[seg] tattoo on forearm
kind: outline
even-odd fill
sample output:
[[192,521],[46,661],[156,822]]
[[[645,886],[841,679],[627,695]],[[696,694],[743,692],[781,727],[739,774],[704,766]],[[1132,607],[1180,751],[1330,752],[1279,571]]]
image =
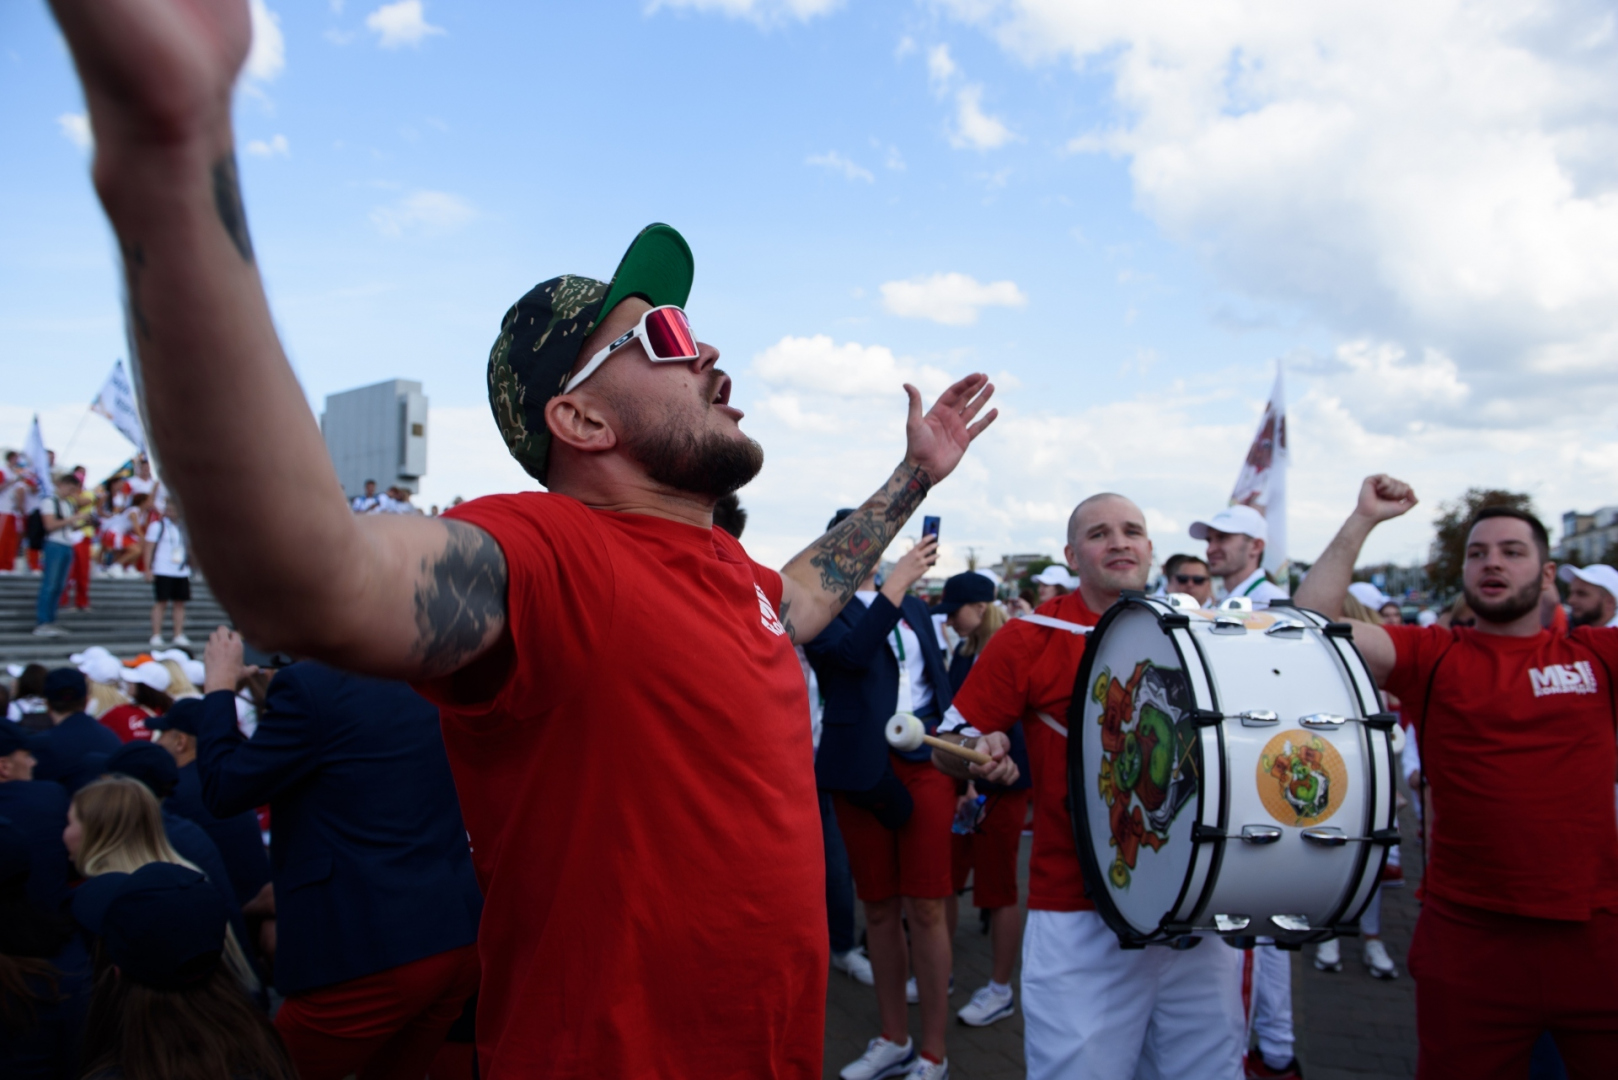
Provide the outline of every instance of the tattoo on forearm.
[[796,630],[790,618],[791,601],[783,598],[779,608],[778,616],[789,640],[796,644],[798,639]]
[[456,670],[485,645],[490,630],[506,616],[507,568],[502,551],[492,536],[475,526],[449,520],[447,544],[435,560],[424,558],[415,594],[415,617],[419,632],[415,652],[427,674],[438,675]]
[[150,326],[141,303],[141,276],[145,268],[145,258],[143,246],[138,242],[123,242],[122,247],[125,266],[129,312],[134,330],[140,339],[148,341],[151,337]]
[[235,246],[245,261],[252,262],[254,258],[251,241],[247,227],[244,207],[240,192],[235,154],[231,153],[219,159],[213,166],[212,174],[215,205],[220,219]]
[[846,603],[880,559],[883,552],[925,497],[932,482],[922,468],[900,465],[884,486],[852,515],[820,539],[812,548],[810,564],[819,571],[821,587],[838,598],[838,604]]

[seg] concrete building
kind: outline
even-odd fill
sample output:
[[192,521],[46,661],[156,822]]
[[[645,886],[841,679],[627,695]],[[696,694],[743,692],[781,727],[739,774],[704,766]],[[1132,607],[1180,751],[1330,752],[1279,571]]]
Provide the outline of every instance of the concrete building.
[[322,432],[341,484],[349,499],[362,494],[365,481],[374,480],[382,492],[395,485],[416,493],[427,466],[427,401],[420,382],[398,379],[327,396],[321,420]]
[[1557,560],[1574,562],[1581,565],[1601,561],[1608,550],[1618,543],[1618,506],[1607,506],[1590,513],[1568,511],[1563,514],[1561,538],[1552,553]]

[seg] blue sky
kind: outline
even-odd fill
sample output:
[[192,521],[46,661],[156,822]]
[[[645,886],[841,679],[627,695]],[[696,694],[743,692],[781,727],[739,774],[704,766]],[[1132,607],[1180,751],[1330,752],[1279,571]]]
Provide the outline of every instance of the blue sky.
[[[1611,395],[1618,210],[1603,149],[1613,145],[1611,16],[1576,4],[1545,24],[1489,30],[1476,5],[1440,5],[1426,22],[1399,21],[1396,5],[1368,5],[1358,17],[1275,18],[1273,4],[1232,4],[1194,22],[1164,6],[1122,14],[1100,4],[694,0],[664,4],[268,3],[269,19],[237,98],[242,178],[258,257],[288,353],[316,410],[325,394],[393,376],[422,380],[433,404],[424,503],[522,486],[522,474],[504,458],[483,400],[483,364],[503,310],[535,282],[564,270],[606,276],[639,226],[665,220],[687,235],[698,263],[690,310],[699,335],[717,344],[768,464],[742,498],[753,511],[749,548],[778,562],[885,477],[902,448],[902,379],[930,386],[975,369],[998,377],[1003,418],[932,503],[945,518],[946,566],[978,552],[1056,550],[1067,508],[1092,491],[1118,488],[1146,506],[1162,554],[1191,547],[1184,526],[1224,502],[1280,359],[1293,397],[1292,554],[1312,559],[1347,509],[1360,476],[1384,468],[1412,479],[1430,506],[1475,482],[1533,490],[1546,514],[1618,501]],[[71,120],[84,109],[66,52],[43,3],[0,6],[0,356],[6,360],[0,443],[17,444],[33,410],[47,417],[47,441],[98,467],[121,453],[115,432],[82,409],[124,347],[113,251]],[[1426,510],[1378,535],[1372,555],[1419,558],[1430,533]],[[1479,96],[1478,61],[1503,85]],[[1430,63],[1441,41],[1469,55]]]

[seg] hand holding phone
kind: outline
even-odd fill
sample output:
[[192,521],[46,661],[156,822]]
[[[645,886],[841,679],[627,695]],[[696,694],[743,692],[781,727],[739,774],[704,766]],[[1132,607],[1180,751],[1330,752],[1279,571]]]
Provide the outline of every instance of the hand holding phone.
[[939,535],[941,518],[938,516],[928,515],[924,517],[922,527],[922,538],[930,537],[937,539]]

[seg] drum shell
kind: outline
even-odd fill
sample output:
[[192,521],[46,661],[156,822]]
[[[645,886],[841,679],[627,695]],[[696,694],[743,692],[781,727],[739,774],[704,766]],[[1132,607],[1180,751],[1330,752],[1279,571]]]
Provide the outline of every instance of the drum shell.
[[[1213,612],[1176,610],[1160,600],[1135,597],[1113,607],[1091,635],[1070,711],[1070,784],[1076,837],[1091,899],[1124,944],[1142,944],[1194,931],[1269,936],[1285,941],[1312,940],[1352,928],[1373,891],[1386,854],[1384,845],[1362,840],[1394,826],[1392,749],[1373,683],[1350,641],[1328,630],[1324,617],[1291,609],[1256,614],[1233,612],[1218,626]],[[1194,708],[1200,738],[1181,753],[1198,771],[1195,795],[1151,843],[1133,850],[1133,868],[1119,867],[1132,832],[1151,825],[1156,786],[1137,778],[1129,812],[1147,811],[1141,823],[1105,826],[1098,815],[1111,815],[1098,759],[1112,757],[1109,769],[1127,780],[1138,776],[1139,748],[1151,742],[1143,733],[1129,752],[1112,755],[1098,743],[1104,710],[1096,699],[1097,680],[1137,670],[1145,653],[1154,667],[1180,666],[1185,686],[1179,703]],[[1303,831],[1316,827],[1338,830],[1349,842],[1331,848],[1307,842]],[[1314,713],[1348,717],[1341,726],[1306,727],[1297,721]],[[1280,837],[1269,843],[1243,842],[1243,825]],[[1283,633],[1264,633],[1278,620],[1295,625]]]

